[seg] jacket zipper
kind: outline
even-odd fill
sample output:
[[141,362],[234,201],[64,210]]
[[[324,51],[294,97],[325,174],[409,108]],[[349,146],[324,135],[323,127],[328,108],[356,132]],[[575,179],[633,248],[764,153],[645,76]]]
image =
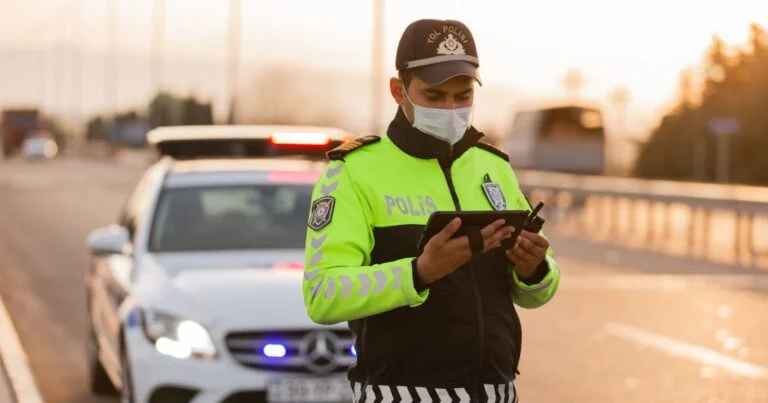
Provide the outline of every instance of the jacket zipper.
[[[474,386],[474,396],[480,397],[480,390],[482,367],[485,354],[485,336],[484,313],[480,292],[473,268],[469,266],[469,274],[477,309],[478,315],[479,351],[476,383]],[[455,207],[457,211],[461,211],[461,207],[451,176],[451,170],[450,165],[446,168],[441,168],[445,178]],[[452,150],[451,152],[451,160],[452,158]]]

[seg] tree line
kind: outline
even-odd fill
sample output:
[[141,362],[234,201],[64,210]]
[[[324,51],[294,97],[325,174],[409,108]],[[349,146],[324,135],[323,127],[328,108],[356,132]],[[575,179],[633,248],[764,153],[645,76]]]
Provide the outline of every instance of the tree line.
[[635,176],[652,179],[715,181],[759,185],[768,185],[768,88],[768,32],[758,24],[751,24],[748,42],[739,46],[727,46],[719,36],[714,36],[700,67],[700,74],[694,74],[693,70],[686,70],[681,75],[678,100],[674,108],[654,130],[639,156],[635,169]]

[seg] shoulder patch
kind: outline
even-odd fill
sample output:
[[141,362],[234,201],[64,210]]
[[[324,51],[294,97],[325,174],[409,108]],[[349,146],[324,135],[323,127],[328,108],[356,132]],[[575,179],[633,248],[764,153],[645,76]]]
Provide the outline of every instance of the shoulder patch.
[[509,156],[504,152],[490,144],[483,142],[478,141],[475,145],[480,148],[485,150],[503,159],[508,162],[509,162]]
[[331,222],[335,205],[335,198],[331,196],[325,196],[315,200],[312,204],[310,218],[308,224],[309,228],[318,231],[327,226]]
[[343,157],[348,154],[357,149],[366,145],[373,144],[381,140],[381,137],[373,135],[369,135],[352,140],[344,143],[333,149],[326,152],[326,157],[331,160],[343,160]]

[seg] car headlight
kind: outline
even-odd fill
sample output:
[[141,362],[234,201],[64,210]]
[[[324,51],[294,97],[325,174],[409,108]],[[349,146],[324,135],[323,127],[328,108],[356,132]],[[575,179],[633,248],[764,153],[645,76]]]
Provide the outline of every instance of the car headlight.
[[194,321],[180,319],[170,315],[156,312],[144,311],[142,325],[146,336],[155,346],[160,353],[182,359],[193,357],[207,359],[215,358],[216,350],[209,332],[200,324]]

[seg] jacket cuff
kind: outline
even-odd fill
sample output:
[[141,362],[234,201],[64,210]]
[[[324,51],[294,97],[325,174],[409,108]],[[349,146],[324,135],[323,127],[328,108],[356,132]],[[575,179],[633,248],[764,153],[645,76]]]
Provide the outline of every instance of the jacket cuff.
[[417,258],[414,258],[411,263],[412,267],[412,272],[413,284],[416,291],[420,294],[428,288],[428,285],[424,283],[424,281],[419,277],[417,269]]
[[519,281],[526,285],[532,286],[537,284],[541,282],[547,275],[550,271],[548,262],[546,258],[538,266],[535,273],[529,278],[525,279],[518,276]]

